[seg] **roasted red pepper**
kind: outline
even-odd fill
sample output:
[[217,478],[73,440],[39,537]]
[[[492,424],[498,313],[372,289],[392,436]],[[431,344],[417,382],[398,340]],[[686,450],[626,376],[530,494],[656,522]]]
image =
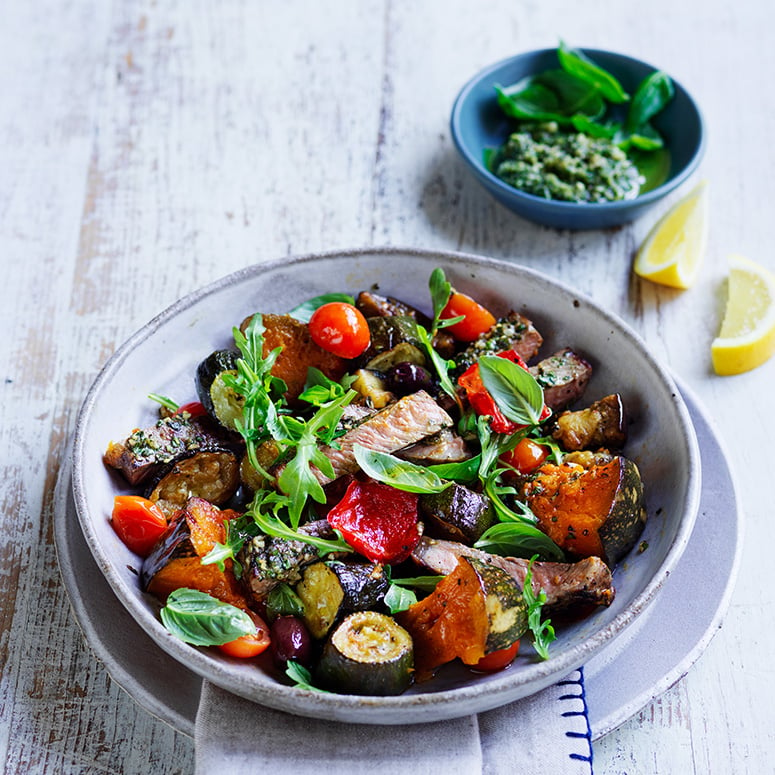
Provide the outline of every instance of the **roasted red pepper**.
[[371,480],[364,481],[354,480],[349,486],[342,500],[328,512],[327,519],[330,525],[341,532],[345,540],[360,553],[374,562],[397,563],[407,559],[419,541],[420,537],[417,511],[418,495],[396,489],[388,485]]
[[[464,372],[458,379],[458,385],[465,389],[468,401],[471,406],[478,415],[491,417],[490,427],[496,432],[504,434],[511,434],[524,427],[508,419],[501,411],[481,380],[478,363],[475,363]],[[515,350],[508,350],[496,354],[498,356],[509,360],[528,370],[525,362]],[[550,415],[549,407],[544,406],[540,419],[544,420]]]

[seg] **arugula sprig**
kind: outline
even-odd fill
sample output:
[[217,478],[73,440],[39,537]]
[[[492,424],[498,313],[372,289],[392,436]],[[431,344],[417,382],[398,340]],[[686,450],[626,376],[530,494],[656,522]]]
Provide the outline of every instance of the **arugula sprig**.
[[549,619],[542,620],[542,610],[546,600],[546,593],[542,588],[537,596],[533,590],[532,577],[532,570],[534,562],[538,558],[534,556],[530,559],[524,581],[522,593],[528,608],[528,626],[533,636],[533,643],[536,653],[544,660],[549,658],[548,647],[556,638],[555,630]]

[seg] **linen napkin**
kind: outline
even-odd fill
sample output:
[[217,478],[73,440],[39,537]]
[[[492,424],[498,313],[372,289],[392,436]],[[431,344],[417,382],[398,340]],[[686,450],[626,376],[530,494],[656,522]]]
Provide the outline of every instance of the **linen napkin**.
[[222,772],[234,775],[269,772],[273,775],[315,775],[335,769],[337,775],[360,775],[365,771],[379,770],[404,775],[498,775],[507,773],[523,775],[592,775],[592,745],[584,689],[583,670],[576,670],[563,680],[530,697],[481,714],[426,724],[380,726],[340,723],[303,718],[266,708],[234,695],[204,680],[195,727],[195,758],[197,775]]

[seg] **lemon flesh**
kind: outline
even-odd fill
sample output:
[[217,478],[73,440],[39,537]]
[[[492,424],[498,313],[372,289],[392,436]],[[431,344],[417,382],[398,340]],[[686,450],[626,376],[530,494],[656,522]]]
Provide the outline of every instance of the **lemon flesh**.
[[653,282],[680,289],[687,289],[692,285],[698,273],[707,248],[708,222],[708,204],[707,183],[703,181],[688,195],[673,206],[652,228],[638,252],[633,267],[636,274]]
[[715,372],[723,376],[743,373],[764,364],[775,352],[775,274],[751,260],[739,255],[734,255],[729,258],[730,265],[728,297],[725,313],[719,334],[712,344],[712,361]]

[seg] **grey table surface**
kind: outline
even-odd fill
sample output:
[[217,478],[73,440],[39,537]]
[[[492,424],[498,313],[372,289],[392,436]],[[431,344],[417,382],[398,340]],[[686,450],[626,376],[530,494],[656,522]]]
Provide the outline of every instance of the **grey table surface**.
[[[84,641],[69,608],[53,548],[53,491],[81,399],[103,362],[130,333],[185,293],[252,262],[321,250],[378,245],[457,249],[522,263],[573,285],[628,321],[701,401],[719,429],[736,474],[747,524],[741,571],[724,626],[687,676],[595,745],[595,773],[772,773],[775,748],[775,674],[771,661],[775,592],[761,577],[770,562],[768,531],[773,509],[768,480],[773,363],[732,379],[713,376],[708,352],[722,315],[727,254],[737,251],[774,269],[770,188],[775,175],[774,116],[769,100],[775,65],[771,38],[775,9],[769,2],[597,3],[556,2],[351,0],[333,3],[244,1],[34,0],[4,5],[0,30],[0,250],[4,279],[0,292],[2,396],[0,407],[0,558],[0,759],[4,772],[172,773],[193,771],[193,742],[148,714],[114,684]],[[456,90],[479,68],[519,51],[556,45],[560,37],[575,45],[615,49],[657,64],[686,85],[700,103],[710,132],[706,156],[695,178],[655,212],[622,229],[577,233],[548,229],[524,221],[493,202],[455,158],[447,121]],[[691,291],[678,292],[640,281],[629,271],[633,252],[661,212],[703,176],[711,182],[711,239],[702,274]]]

